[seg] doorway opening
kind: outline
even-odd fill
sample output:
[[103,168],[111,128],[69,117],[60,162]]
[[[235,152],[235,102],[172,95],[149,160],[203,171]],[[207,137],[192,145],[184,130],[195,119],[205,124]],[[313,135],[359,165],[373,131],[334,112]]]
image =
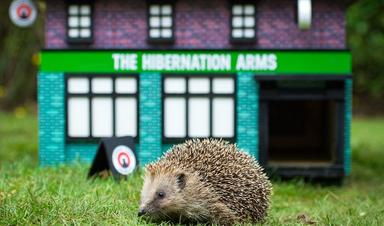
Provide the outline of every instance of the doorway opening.
[[340,160],[340,155],[343,144],[342,138],[343,136],[343,83],[339,81],[260,81],[260,157],[262,165],[273,167],[304,167],[329,166]]

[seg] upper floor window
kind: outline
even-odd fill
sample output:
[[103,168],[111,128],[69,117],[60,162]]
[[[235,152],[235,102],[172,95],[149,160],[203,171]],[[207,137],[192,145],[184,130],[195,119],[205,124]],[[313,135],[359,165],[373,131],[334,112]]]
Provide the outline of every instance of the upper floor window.
[[208,137],[223,138],[231,140],[235,140],[235,80],[233,76],[209,76],[198,75],[194,76],[168,76],[164,78],[163,87],[163,138],[165,142],[179,142],[189,138],[199,138]]
[[173,9],[173,5],[168,3],[164,4],[149,4],[148,19],[148,37],[149,41],[173,41],[174,36],[174,32]]
[[69,3],[67,9],[67,38],[68,42],[88,43],[92,41],[93,34],[92,29],[92,5],[88,3],[81,4],[73,3]]
[[254,41],[255,39],[255,31],[256,27],[255,14],[255,5],[253,4],[234,4],[233,6],[232,4],[231,19],[231,37],[232,41]]

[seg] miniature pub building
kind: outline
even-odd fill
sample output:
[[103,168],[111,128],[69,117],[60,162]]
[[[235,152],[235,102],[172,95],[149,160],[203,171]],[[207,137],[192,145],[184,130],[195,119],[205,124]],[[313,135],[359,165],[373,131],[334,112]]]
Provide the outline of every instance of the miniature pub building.
[[70,162],[75,160],[90,161],[94,158],[99,139],[103,137],[133,136],[140,166],[155,160],[173,145],[188,139],[205,137],[222,138],[238,144],[239,148],[251,154],[271,172],[284,177],[301,176],[327,178],[342,178],[350,172],[350,139],[352,83],[350,54],[346,47],[345,15],[347,6],[347,1],[305,0],[260,0],[256,1],[200,0],[149,1],[117,0],[74,1],[51,0],[47,2],[45,31],[46,43],[40,55],[40,67],[38,77],[39,126],[39,157],[41,165],[52,165]]

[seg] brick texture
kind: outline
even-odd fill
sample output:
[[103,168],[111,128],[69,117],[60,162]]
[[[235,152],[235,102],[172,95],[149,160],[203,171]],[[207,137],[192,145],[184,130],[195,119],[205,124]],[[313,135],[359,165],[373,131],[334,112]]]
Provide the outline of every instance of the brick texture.
[[161,75],[158,73],[141,73],[140,76],[140,122],[140,145],[139,158],[141,161],[141,165],[144,165],[149,162],[155,160],[160,156],[162,152],[161,147],[162,140],[161,119]]
[[[230,1],[224,0],[178,0],[175,4],[175,43],[167,46],[151,45],[147,43],[147,10],[146,1],[122,0],[100,0],[95,2],[94,21],[94,42],[89,48],[108,48],[129,49],[166,48],[170,49],[177,48],[199,48],[218,49],[223,48],[230,49],[234,48],[271,49],[277,48],[290,49],[341,49],[345,48],[345,13],[347,5],[345,0],[335,1],[319,0],[313,1],[313,20],[311,30],[299,30],[296,21],[296,1],[289,0],[257,1],[257,24],[256,32],[257,38],[255,44],[241,45],[234,45],[229,41]],[[51,0],[47,3],[46,38],[46,48],[68,48],[77,46],[69,46],[66,42],[66,12],[64,0]]]
[[41,165],[53,165],[65,162],[65,110],[64,87],[64,77],[62,73],[39,73],[38,78],[38,91],[39,113],[39,159]]
[[258,158],[258,146],[259,142],[258,127],[258,87],[259,87],[257,82],[253,80],[253,74],[249,73],[238,73],[237,78],[237,143],[239,147],[250,154],[256,158]]
[[65,156],[66,154],[66,162],[72,162],[76,161],[85,162],[92,162],[96,154],[97,148],[98,148],[98,144],[83,143],[78,143],[74,144],[67,144],[66,147],[66,151]]
[[[231,44],[229,40],[230,1],[224,0],[181,0],[175,1],[175,43],[171,45],[150,45],[147,41],[147,10],[146,1],[122,0],[97,0],[94,6],[94,42],[88,47],[98,49],[150,49],[154,48],[177,49],[328,49],[345,49],[345,18],[346,5],[345,0],[335,1],[319,0],[313,1],[313,22],[310,30],[299,30],[295,21],[296,1],[288,0],[263,0],[257,1],[257,38],[255,44],[239,45]],[[63,73],[38,73],[39,128],[39,158],[42,165],[51,165],[78,160],[88,162],[92,160],[96,152],[97,144],[66,144],[65,135],[65,85]],[[141,73],[140,77],[139,98],[139,132],[140,142],[136,146],[140,164],[143,165],[158,158],[165,151],[172,145],[162,145],[162,138],[161,73]],[[237,143],[240,148],[258,158],[259,135],[258,130],[258,98],[259,86],[250,73],[237,73]],[[80,47],[68,45],[66,41],[66,16],[65,1],[59,0],[50,0],[47,4],[46,18],[45,47],[49,49],[63,49]],[[345,141],[345,170],[348,175],[350,169],[350,137],[352,80],[346,80]]]

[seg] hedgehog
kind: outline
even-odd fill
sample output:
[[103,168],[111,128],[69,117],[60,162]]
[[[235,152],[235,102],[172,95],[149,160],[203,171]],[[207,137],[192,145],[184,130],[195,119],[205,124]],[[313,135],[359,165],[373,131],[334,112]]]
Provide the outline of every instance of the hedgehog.
[[156,222],[166,221],[177,223],[206,223],[222,225],[232,225],[238,223],[254,223],[264,221],[267,215],[272,186],[263,170],[254,158],[237,148],[237,146],[221,139],[193,139],[174,146],[157,161],[146,166],[139,210],[138,215]]

